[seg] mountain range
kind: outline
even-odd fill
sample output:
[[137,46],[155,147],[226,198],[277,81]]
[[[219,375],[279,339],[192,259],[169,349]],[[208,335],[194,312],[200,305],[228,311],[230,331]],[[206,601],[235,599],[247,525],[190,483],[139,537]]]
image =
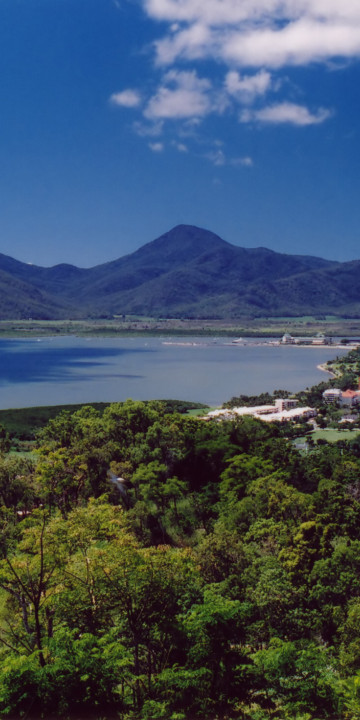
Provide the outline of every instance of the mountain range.
[[0,319],[46,319],[95,318],[134,314],[143,316],[185,318],[216,318],[259,317],[289,315],[326,314],[355,317],[360,315],[360,260],[342,263],[316,257],[277,253],[264,247],[244,248],[232,245],[210,231],[188,225],[179,225],[136,251],[117,260],[86,269],[64,264],[48,268],[23,263],[0,253]]

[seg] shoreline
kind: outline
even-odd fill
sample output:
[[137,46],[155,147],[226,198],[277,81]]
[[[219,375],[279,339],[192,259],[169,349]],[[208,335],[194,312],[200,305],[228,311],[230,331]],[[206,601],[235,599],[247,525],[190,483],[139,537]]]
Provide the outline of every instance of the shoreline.
[[319,364],[315,367],[320,370],[328,374],[333,378],[335,378],[338,376],[330,370],[324,365],[326,364]]
[[[56,335],[22,339],[16,338],[14,348],[10,339],[3,348],[3,362],[13,362],[13,353],[30,353],[31,357],[29,383],[25,372],[22,388],[12,381],[13,372],[9,374],[9,382],[3,386],[0,408],[4,410],[75,404],[80,405],[98,402],[120,402],[127,397],[134,397],[138,400],[176,398],[194,399],[212,407],[222,406],[227,399],[240,394],[257,395],[282,386],[292,393],[299,392],[307,385],[314,385],[323,381],[318,371],[327,373],[332,378],[337,377],[328,367],[333,361],[338,362],[338,356],[347,353],[352,347],[341,345],[295,345],[267,342],[260,338],[251,340],[244,337],[241,342],[229,343],[226,338],[198,337],[175,337],[164,333],[161,338],[151,340],[142,335],[136,342],[130,341],[130,337],[105,339],[75,336],[67,337]],[[177,373],[173,382],[171,372],[164,387],[157,360],[158,356]],[[44,352],[48,353],[46,370],[34,373],[34,367]],[[222,375],[224,367],[229,368],[229,377],[218,382],[210,380],[216,367]],[[198,383],[195,388],[192,375],[191,382],[180,380],[190,367]],[[148,353],[133,364],[132,356],[125,353],[136,352]],[[159,355],[161,345],[174,345],[172,352]],[[258,367],[253,377],[251,364],[254,357]],[[309,380],[300,382],[299,373],[304,371]],[[209,375],[202,385],[203,366]],[[150,366],[146,373],[142,372],[144,361]],[[53,379],[48,367],[57,369]],[[150,388],[148,378],[149,372],[154,379]],[[118,368],[114,358],[121,355]],[[297,353],[295,349],[304,347],[304,352]],[[100,369],[90,370],[93,363]],[[143,374],[135,374],[138,366]],[[105,385],[97,387],[97,379]],[[199,355],[199,348],[204,347],[203,354]],[[33,375],[36,381],[35,386],[31,382]],[[80,388],[79,378],[85,381]],[[318,350],[316,358],[311,350]],[[101,369],[105,357],[105,370]],[[249,375],[245,380],[244,369]],[[34,396],[34,387],[38,390]]]

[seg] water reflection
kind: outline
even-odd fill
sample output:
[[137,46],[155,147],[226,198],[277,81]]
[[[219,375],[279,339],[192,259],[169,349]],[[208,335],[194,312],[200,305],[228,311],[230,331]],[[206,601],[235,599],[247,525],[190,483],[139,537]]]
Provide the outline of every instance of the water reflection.
[[[148,348],[135,347],[130,349],[118,346],[107,346],[95,347],[86,342],[72,346],[64,346],[57,343],[49,347],[46,341],[33,342],[23,341],[0,340],[0,385],[11,383],[35,383],[49,381],[57,383],[62,382],[67,382],[73,379],[79,382],[99,380],[101,378],[122,378],[127,379],[136,378],[141,379],[143,375],[129,372],[123,373],[117,372],[113,373],[109,372],[109,366],[114,360],[122,357],[151,352]],[[101,368],[105,369],[103,373],[99,372]],[[96,373],[90,372],[96,368]]]

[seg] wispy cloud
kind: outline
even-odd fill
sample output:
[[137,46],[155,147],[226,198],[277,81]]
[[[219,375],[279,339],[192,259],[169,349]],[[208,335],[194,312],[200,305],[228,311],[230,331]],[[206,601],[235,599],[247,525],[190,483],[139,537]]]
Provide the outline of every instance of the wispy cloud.
[[181,153],[188,153],[189,149],[188,146],[183,143],[175,141],[172,142],[173,146]]
[[205,154],[205,158],[211,162],[215,167],[218,167],[227,165],[237,167],[241,166],[244,167],[252,167],[254,163],[253,164],[253,159],[249,156],[230,158],[227,157],[225,153],[221,148],[217,148]]
[[154,143],[149,143],[148,145],[151,150],[156,153],[160,153],[163,152],[164,148],[164,144],[161,142],[152,142]]
[[246,156],[238,158],[233,158],[230,160],[230,164],[234,166],[253,167],[254,163],[252,158],[249,156]]
[[282,102],[256,110],[244,109],[240,116],[240,121],[244,123],[253,122],[257,122],[271,124],[290,124],[298,126],[304,126],[320,124],[329,118],[332,112],[322,107],[313,113],[305,106],[287,102]]
[[226,160],[224,152],[220,149],[218,149],[209,152],[205,154],[205,158],[209,160],[214,166],[223,166],[226,164]]
[[153,122],[135,121],[133,124],[133,128],[136,134],[142,137],[157,137],[162,135],[164,123],[161,121]]
[[125,89],[125,90],[118,92],[112,94],[109,99],[110,103],[116,106],[120,106],[128,108],[134,108],[138,107],[141,103],[141,97],[140,93],[136,90],[132,89]]

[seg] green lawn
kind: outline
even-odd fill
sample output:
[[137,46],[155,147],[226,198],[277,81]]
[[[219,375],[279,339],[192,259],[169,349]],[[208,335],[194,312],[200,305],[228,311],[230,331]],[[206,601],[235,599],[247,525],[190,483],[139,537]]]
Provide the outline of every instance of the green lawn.
[[201,417],[207,415],[208,413],[217,408],[208,407],[210,406],[206,406],[202,408],[196,408],[188,410],[186,414],[195,417],[199,416]]
[[316,430],[307,436],[295,439],[297,443],[303,442],[305,443],[307,439],[311,437],[315,442],[319,439],[323,439],[330,443],[339,441],[340,440],[346,440],[348,441],[353,439],[360,434],[360,430],[357,428],[353,430],[340,430],[332,428],[327,428],[323,429]]

